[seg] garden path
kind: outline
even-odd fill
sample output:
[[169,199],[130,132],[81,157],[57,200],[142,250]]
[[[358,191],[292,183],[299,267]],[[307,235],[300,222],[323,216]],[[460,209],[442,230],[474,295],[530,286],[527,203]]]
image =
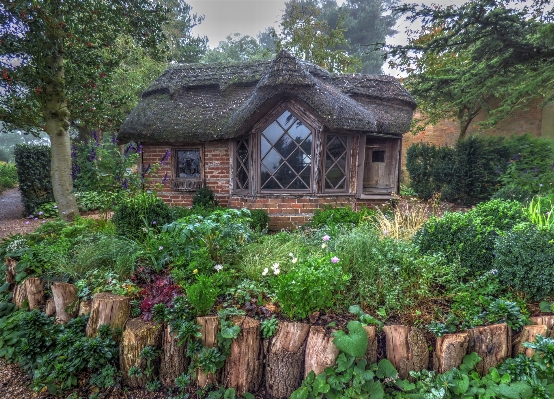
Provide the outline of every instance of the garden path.
[[21,196],[18,187],[4,191],[0,196],[0,240],[8,235],[20,233],[29,233],[36,229],[41,222],[40,220],[35,220],[25,219],[22,217],[23,207],[21,200]]

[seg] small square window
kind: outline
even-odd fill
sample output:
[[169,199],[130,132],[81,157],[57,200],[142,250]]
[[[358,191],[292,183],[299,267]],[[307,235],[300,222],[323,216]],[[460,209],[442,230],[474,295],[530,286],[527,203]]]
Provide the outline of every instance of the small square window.
[[385,161],[385,152],[387,152],[383,150],[379,151],[374,150],[373,152],[372,150],[372,162],[375,163],[384,163]]
[[182,179],[200,179],[200,149],[188,149],[184,150],[176,150],[176,177]]

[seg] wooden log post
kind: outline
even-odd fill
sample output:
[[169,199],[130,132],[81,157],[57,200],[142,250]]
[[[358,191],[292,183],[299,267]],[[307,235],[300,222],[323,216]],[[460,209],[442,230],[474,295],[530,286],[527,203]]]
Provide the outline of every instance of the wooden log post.
[[[219,318],[216,316],[206,316],[202,317],[196,317],[196,323],[201,327],[200,331],[202,335],[201,341],[203,346],[207,348],[211,348],[217,346],[217,334],[219,327]],[[204,387],[211,383],[216,383],[217,379],[216,375],[211,373],[206,373],[201,370],[197,370],[197,382],[200,387]]]
[[463,359],[467,352],[469,341],[469,333],[465,332],[453,334],[447,334],[437,338],[435,350],[433,354],[433,368],[436,372],[441,374],[454,368],[459,368],[463,361]]
[[522,345],[526,342],[534,342],[537,335],[546,336],[547,332],[547,325],[525,325],[522,330],[513,340],[513,347],[512,356],[514,357],[518,354],[524,353],[523,354],[530,358],[534,355],[535,351],[530,348],[526,348]]
[[530,320],[532,324],[541,325],[545,325],[547,328],[546,337],[553,337],[554,335],[554,315],[544,315],[542,316],[530,317]]
[[44,293],[44,285],[40,278],[36,277],[30,277],[25,280],[24,284],[29,307],[30,310],[39,309],[45,304]]
[[[139,318],[127,320],[122,336],[120,347],[120,368],[122,376],[122,380],[124,385],[134,388],[144,388],[148,379],[146,375],[140,377],[136,376],[129,376],[129,369],[135,365],[144,370],[146,364],[145,360],[140,358],[140,353],[145,347],[150,346],[159,349],[161,342],[161,336],[162,328],[152,323],[146,322]],[[154,370],[159,370],[156,366]]]
[[49,317],[55,316],[56,312],[56,310],[54,300],[53,298],[50,298],[46,301],[45,314]]
[[160,368],[160,378],[162,385],[169,388],[175,386],[174,380],[187,370],[189,363],[186,353],[186,341],[181,346],[171,330],[171,326],[167,325],[164,329],[162,337],[162,350]]
[[90,315],[91,311],[91,306],[92,302],[89,300],[85,301],[80,302],[78,316],[86,316]]
[[12,300],[16,307],[20,309],[22,308],[27,300],[26,286],[23,284],[16,284],[14,288]]
[[428,346],[423,332],[419,329],[407,326],[397,325],[393,325],[383,327],[386,337],[386,345],[387,359],[397,368],[400,378],[404,379],[409,378],[409,371],[420,371],[428,367],[429,361],[429,357]]
[[328,367],[334,365],[339,354],[339,349],[332,343],[333,337],[329,334],[327,332],[325,328],[320,326],[312,326],[310,329],[306,345],[304,372],[304,380],[312,370],[317,375],[323,372]]
[[265,376],[267,393],[274,398],[288,398],[301,384],[304,373],[304,368],[305,350],[310,329],[310,325],[304,323],[288,322],[280,322],[277,332],[270,344],[266,361]]
[[478,327],[468,331],[470,335],[468,346],[468,353],[476,352],[483,360],[476,365],[476,371],[483,375],[487,374],[491,367],[494,367],[510,356],[511,352],[511,330],[507,324],[498,324],[488,326]]
[[377,326],[363,326],[366,332],[368,337],[368,346],[365,358],[368,364],[372,364],[377,362],[378,355],[377,354],[378,349],[377,332]]
[[260,334],[260,322],[250,317],[236,317],[231,320],[241,328],[239,336],[231,343],[230,354],[226,361],[222,379],[222,383],[227,387],[235,389],[237,395],[241,396],[246,392],[257,392],[261,383],[263,367],[262,360],[262,352]]
[[51,285],[52,292],[56,310],[56,320],[60,323],[64,324],[73,318],[77,316],[79,307],[78,304],[77,289],[74,285],[62,282],[53,282]]
[[7,257],[5,260],[5,264],[7,268],[5,272],[6,280],[6,282],[10,284],[14,284],[16,282],[15,279],[17,272],[16,274],[15,268],[17,264],[17,262],[14,258]]
[[91,306],[90,315],[87,325],[86,331],[87,337],[93,337],[97,335],[98,329],[101,325],[108,325],[115,329],[122,329],[130,316],[131,307],[130,304],[130,298],[109,293],[100,293],[95,295],[94,295]]

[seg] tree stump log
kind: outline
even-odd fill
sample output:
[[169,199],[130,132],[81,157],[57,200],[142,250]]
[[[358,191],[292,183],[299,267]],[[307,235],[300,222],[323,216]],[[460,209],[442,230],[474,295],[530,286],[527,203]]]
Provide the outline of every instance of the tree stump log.
[[5,264],[7,268],[5,272],[6,280],[6,282],[10,284],[14,284],[16,282],[15,279],[16,274],[15,268],[17,264],[17,262],[14,258],[7,257],[5,260]]
[[478,327],[468,331],[470,335],[468,346],[468,353],[476,352],[483,360],[476,365],[476,370],[479,374],[484,375],[488,372],[490,368],[497,365],[511,355],[511,330],[507,324],[497,324],[483,327]]
[[[211,348],[217,346],[217,334],[219,327],[219,318],[216,316],[205,316],[203,317],[196,317],[196,323],[202,327],[200,331],[202,335],[201,341],[203,346],[207,348]],[[201,370],[197,370],[197,382],[200,387],[204,387],[211,383],[216,383],[217,379],[216,375],[211,373],[206,373]]]
[[266,388],[269,395],[274,398],[288,398],[301,384],[304,373],[305,350],[310,329],[310,325],[304,323],[286,322],[280,322],[277,333],[271,342],[266,360],[265,377],[266,375]]
[[312,370],[317,375],[323,372],[328,367],[334,365],[338,356],[339,352],[338,348],[332,343],[333,339],[330,334],[328,334],[325,328],[320,326],[312,326],[310,329],[306,345],[304,372],[304,380]]
[[14,287],[12,300],[16,307],[20,309],[22,308],[27,300],[26,286],[23,284],[18,284]]
[[262,362],[262,352],[260,334],[260,322],[250,317],[236,317],[231,320],[241,328],[239,336],[232,342],[229,356],[226,360],[222,382],[227,387],[234,388],[238,396],[242,396],[246,392],[255,392],[260,388],[263,367]]
[[547,331],[546,336],[549,337],[553,337],[554,335],[554,315],[542,315],[544,316],[531,317],[530,319],[531,323],[538,325],[546,325],[547,327]]
[[57,322],[64,324],[76,316],[77,316],[79,307],[78,304],[77,289],[74,285],[62,282],[55,282],[51,284],[52,292],[56,310],[56,318]]
[[178,341],[171,332],[171,328],[168,324],[164,329],[162,337],[162,350],[160,368],[160,379],[164,387],[175,387],[174,379],[186,372],[189,363],[186,354],[186,341],[183,345],[179,345]]
[[30,277],[25,280],[24,285],[25,289],[29,307],[30,310],[39,309],[45,304],[44,295],[44,285],[40,278],[36,277]]
[[469,341],[469,335],[466,331],[461,333],[451,334],[447,334],[437,338],[435,350],[433,356],[433,368],[436,372],[441,374],[454,368],[459,368],[463,361],[463,359],[467,352]]
[[79,309],[78,316],[85,316],[90,315],[91,311],[91,301],[81,301],[79,305]]
[[429,356],[428,347],[425,336],[421,330],[411,327],[399,325],[392,325],[383,327],[386,337],[386,345],[387,359],[397,368],[400,378],[405,379],[409,377],[409,371],[420,371],[428,367],[429,361]]
[[50,298],[46,301],[45,314],[49,317],[55,316],[56,312],[56,310],[54,300],[53,298]]
[[368,347],[366,353],[365,358],[369,365],[377,362],[378,343],[377,336],[377,326],[363,326],[366,332],[368,337]]
[[[139,318],[127,320],[122,336],[120,346],[120,368],[122,375],[122,380],[124,385],[134,388],[144,388],[148,379],[146,375],[139,377],[133,377],[129,376],[129,369],[134,366],[138,366],[141,370],[145,370],[146,361],[140,358],[140,353],[146,346],[151,346],[159,350],[161,342],[161,336],[162,328],[152,323],[146,322]],[[157,371],[158,367],[153,368]]]
[[532,348],[524,348],[523,343],[528,342],[534,342],[537,335],[546,336],[547,332],[547,325],[528,325],[523,327],[522,331],[513,339],[513,349],[512,356],[514,357],[518,354],[522,353],[531,359],[535,352]]
[[88,321],[86,331],[87,337],[93,337],[97,335],[98,329],[101,325],[108,325],[115,329],[122,329],[130,316],[131,307],[130,304],[130,298],[109,293],[100,293],[95,295],[94,295],[90,311],[90,317]]

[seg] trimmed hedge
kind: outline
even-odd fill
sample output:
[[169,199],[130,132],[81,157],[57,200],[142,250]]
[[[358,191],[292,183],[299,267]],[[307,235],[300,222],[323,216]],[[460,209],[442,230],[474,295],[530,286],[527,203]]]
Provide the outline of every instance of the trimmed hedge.
[[39,145],[20,144],[15,147],[14,153],[20,190],[24,207],[23,216],[27,216],[35,212],[36,208],[40,205],[45,203],[54,201],[50,172],[51,156],[51,150],[49,146]]

